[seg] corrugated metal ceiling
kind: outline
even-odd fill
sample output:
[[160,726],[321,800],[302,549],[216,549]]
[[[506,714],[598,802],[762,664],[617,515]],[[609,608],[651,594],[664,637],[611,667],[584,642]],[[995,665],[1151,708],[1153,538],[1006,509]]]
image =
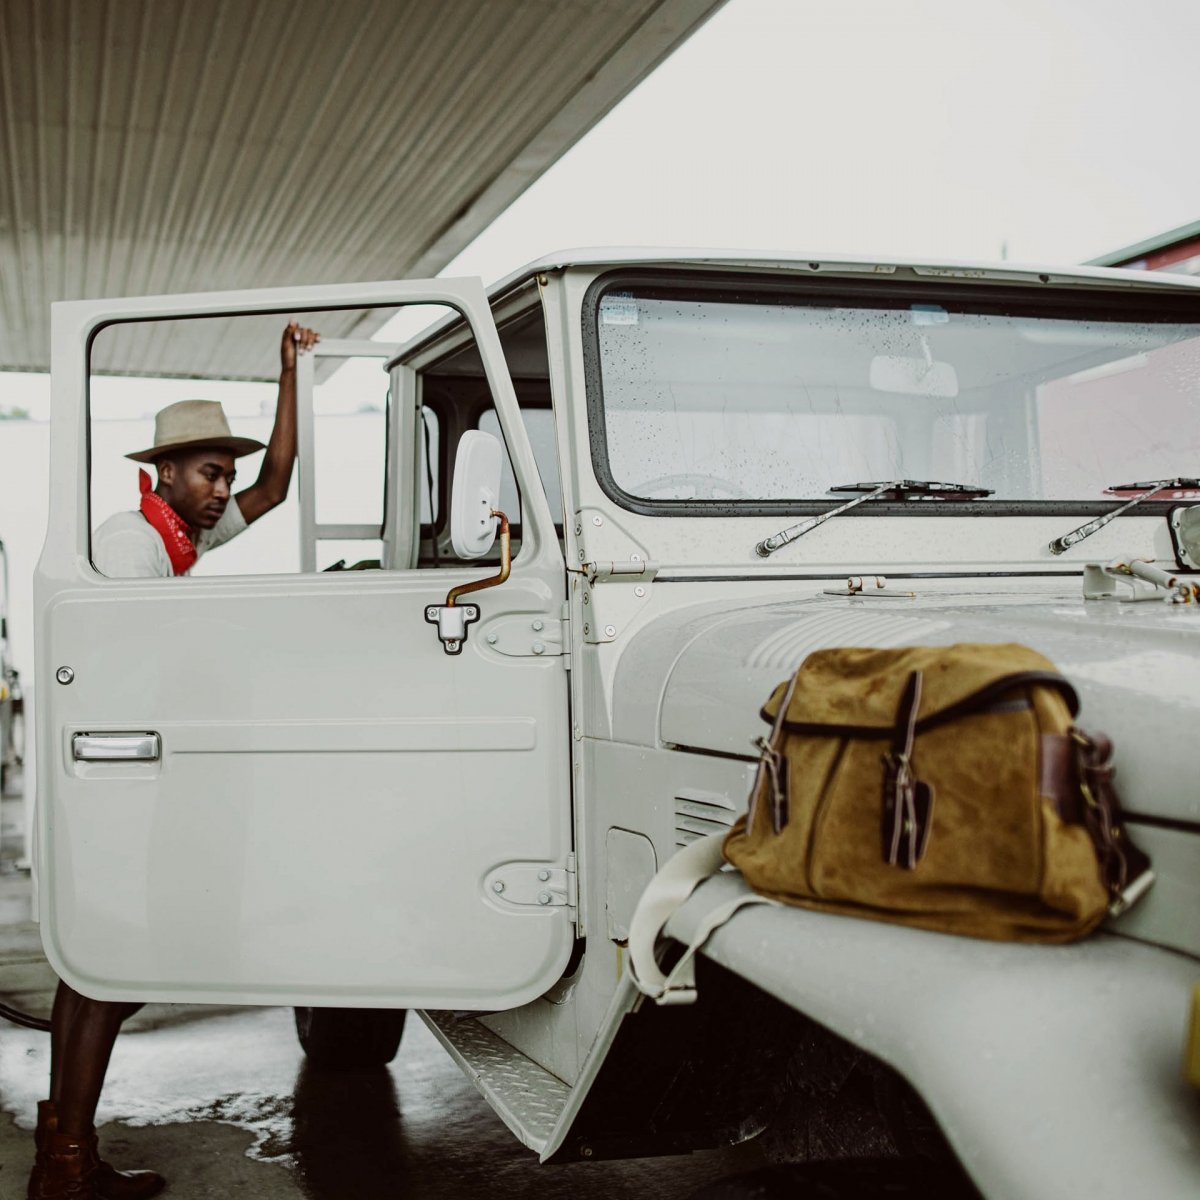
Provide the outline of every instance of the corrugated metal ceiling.
[[[55,300],[434,274],[724,0],[338,0],[0,0],[0,369],[43,370],[49,365],[48,305]],[[212,321],[188,340],[186,362],[162,339],[140,349],[141,361],[106,363],[110,369],[241,377],[269,375],[276,348],[242,340],[223,322]]]

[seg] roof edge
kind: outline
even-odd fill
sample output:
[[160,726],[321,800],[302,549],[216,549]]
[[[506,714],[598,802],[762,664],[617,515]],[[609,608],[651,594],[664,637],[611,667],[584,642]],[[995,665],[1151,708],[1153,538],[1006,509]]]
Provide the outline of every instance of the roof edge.
[[[874,256],[810,251],[688,247],[646,247],[624,246],[568,248],[537,258],[486,286],[489,298],[496,299],[534,274],[573,267],[673,265],[767,268],[809,264],[814,274],[844,270],[885,275],[899,269],[933,276],[1045,282],[1043,275],[1057,281],[1073,279],[1091,282],[1114,282],[1145,286],[1168,282],[1160,276],[1148,277],[1146,273],[1096,265],[883,256]],[[1185,283],[1186,277],[1174,276],[1169,284]],[[1189,286],[1200,286],[1199,280]]]
[[1096,258],[1087,261],[1087,265],[1110,267],[1142,258],[1180,242],[1200,238],[1200,221],[1195,221],[1122,248],[1108,252]]
[[[850,272],[885,276],[901,269],[935,278],[963,280],[992,280],[1000,282],[1118,284],[1141,290],[1200,289],[1200,278],[1178,275],[1075,264],[1064,265],[1029,264],[1001,261],[869,257],[856,255],[693,247],[623,247],[583,247],[560,250],[533,260],[486,286],[487,297],[492,304],[513,292],[539,274],[578,267],[616,269],[644,266],[679,266],[763,269],[808,265],[812,276]],[[388,368],[429,344],[462,320],[457,314],[448,314],[405,341],[387,364]]]

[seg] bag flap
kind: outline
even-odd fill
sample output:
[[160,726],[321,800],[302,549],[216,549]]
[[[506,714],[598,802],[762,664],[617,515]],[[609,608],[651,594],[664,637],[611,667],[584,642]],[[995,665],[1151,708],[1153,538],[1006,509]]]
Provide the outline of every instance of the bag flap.
[[[1060,688],[1074,715],[1079,705],[1070,684],[1058,675],[1053,664],[1038,652],[1019,644],[961,643],[948,646],[921,646],[887,649],[860,647],[825,649],[810,654],[800,666],[797,684],[783,722],[786,729],[803,729],[813,726],[837,726],[849,732],[891,731],[906,682],[914,670],[923,672],[923,684],[918,720],[919,725],[995,686],[1008,677],[1031,674],[1050,677],[1031,681],[1051,684]],[[774,721],[789,681],[784,681],[775,689],[762,712],[763,720]]]

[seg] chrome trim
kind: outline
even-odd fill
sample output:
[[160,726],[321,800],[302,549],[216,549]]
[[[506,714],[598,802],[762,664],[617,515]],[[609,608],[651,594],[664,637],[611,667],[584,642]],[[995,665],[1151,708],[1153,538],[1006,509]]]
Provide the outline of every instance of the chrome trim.
[[161,741],[158,733],[76,733],[72,739],[73,760],[84,762],[127,761],[156,761],[160,759]]

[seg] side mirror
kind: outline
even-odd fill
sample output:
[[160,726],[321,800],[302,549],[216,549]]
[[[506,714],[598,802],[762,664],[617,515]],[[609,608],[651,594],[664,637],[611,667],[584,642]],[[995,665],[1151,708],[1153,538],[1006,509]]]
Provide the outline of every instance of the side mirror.
[[462,596],[502,584],[509,578],[511,567],[510,525],[507,516],[496,509],[501,481],[501,444],[493,435],[474,430],[463,434],[456,455],[451,504],[451,530],[453,546],[457,555],[467,559],[483,557],[490,550],[499,531],[501,567],[495,575],[461,584],[449,591],[444,605],[430,605],[425,608],[425,620],[437,626],[437,633],[446,655],[459,655],[467,638],[468,626],[480,618],[480,608],[474,604],[458,604]]
[[463,435],[457,449],[451,496],[451,534],[454,551],[462,559],[475,559],[485,556],[493,545],[498,528],[498,519],[494,514],[499,502],[502,455],[501,446],[496,437],[478,430],[470,430]]

